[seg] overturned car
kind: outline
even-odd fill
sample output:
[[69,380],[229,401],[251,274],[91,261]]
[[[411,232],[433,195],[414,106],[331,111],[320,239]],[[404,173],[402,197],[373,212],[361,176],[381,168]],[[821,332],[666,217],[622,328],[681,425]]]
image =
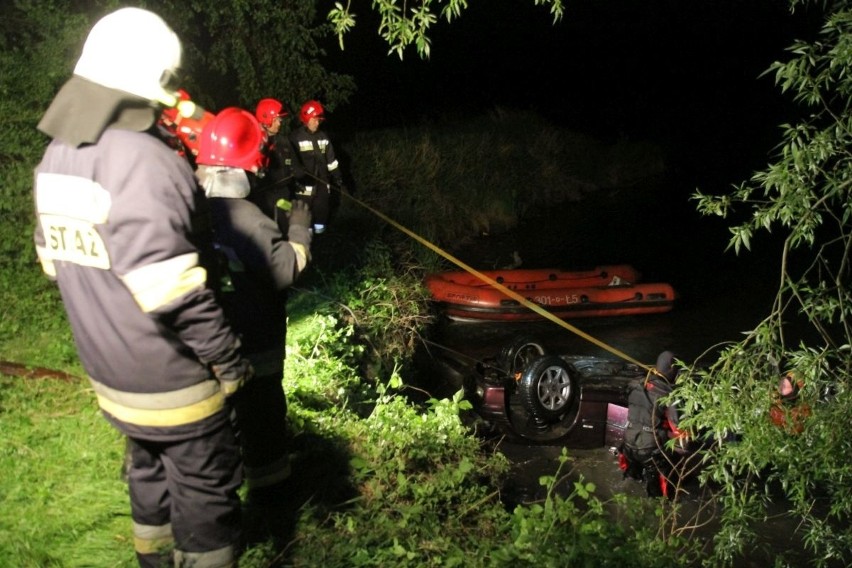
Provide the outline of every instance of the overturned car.
[[634,364],[591,356],[560,355],[548,354],[540,341],[530,337],[520,337],[503,348],[497,356],[478,362],[474,372],[467,375],[464,386],[466,396],[479,416],[510,437],[541,444],[559,444],[574,448],[617,447],[621,443],[627,422],[627,401],[632,385],[645,379],[646,370]]

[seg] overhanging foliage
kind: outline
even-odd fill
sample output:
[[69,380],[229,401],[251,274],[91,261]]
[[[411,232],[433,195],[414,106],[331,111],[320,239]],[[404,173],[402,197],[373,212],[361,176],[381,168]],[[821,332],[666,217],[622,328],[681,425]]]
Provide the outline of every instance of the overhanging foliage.
[[[679,391],[690,415],[687,425],[717,442],[708,458],[707,478],[719,483],[719,496],[727,510],[724,527],[717,539],[720,557],[729,559],[746,544],[769,504],[782,495],[794,504],[793,514],[801,516],[802,538],[813,552],[817,565],[849,564],[852,538],[849,521],[852,516],[852,470],[848,458],[852,453],[852,440],[845,427],[852,422],[850,383],[852,337],[849,252],[852,248],[852,203],[849,190],[852,177],[852,76],[852,2],[829,2],[825,23],[817,41],[799,41],[789,48],[790,60],[774,62],[766,72],[774,74],[777,85],[808,110],[800,123],[782,125],[783,135],[771,164],[726,195],[697,192],[694,196],[700,212],[731,220],[729,248],[745,255],[755,240],[775,231],[784,236],[783,252],[778,262],[778,288],[772,312],[743,340],[726,348],[712,367],[684,381]],[[805,382],[798,403],[809,408],[801,432],[772,424],[768,416],[780,374],[789,371]],[[792,0],[792,9],[809,9],[820,3]]]

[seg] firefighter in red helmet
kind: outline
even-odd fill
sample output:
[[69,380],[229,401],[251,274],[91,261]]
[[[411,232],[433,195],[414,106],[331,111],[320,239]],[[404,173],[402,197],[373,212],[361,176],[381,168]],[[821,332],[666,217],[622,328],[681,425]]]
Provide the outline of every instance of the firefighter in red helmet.
[[289,115],[284,107],[283,103],[273,98],[264,98],[258,102],[255,112],[256,118],[267,133],[273,130],[275,134],[279,130],[275,125],[275,119],[279,119],[278,127],[280,124],[280,120]]
[[159,15],[137,8],[122,8],[101,18],[90,31],[71,78],[64,84],[37,126],[52,139],[35,171],[36,230],[33,237],[44,272],[58,284],[79,354],[105,419],[128,438],[127,473],[134,546],[140,567],[191,566],[223,567],[236,565],[241,544],[241,506],[238,491],[242,483],[241,451],[230,418],[229,399],[251,379],[253,371],[207,280],[212,243],[206,242],[198,220],[205,201],[189,163],[164,142],[156,125],[164,107],[175,106],[179,99],[172,83],[181,60],[181,42]]
[[[264,152],[265,136],[256,119],[247,111],[231,106],[219,112],[203,129],[199,144],[199,151],[196,162],[200,166],[220,166],[241,169],[256,175],[265,170],[267,158]],[[246,177],[248,183],[252,178]],[[204,168],[204,172],[210,168]]]
[[284,126],[288,113],[284,104],[275,98],[266,98],[259,101],[255,110],[255,115],[264,131],[266,138],[265,152],[268,157],[268,166],[263,176],[259,179],[251,198],[265,213],[277,222],[282,233],[286,234],[288,230],[286,213],[278,204],[287,206],[292,198],[294,183],[292,151]]
[[294,152],[294,171],[297,183],[296,198],[305,200],[310,203],[313,215],[314,229],[316,233],[322,233],[328,224],[331,212],[331,196],[330,187],[345,192],[341,169],[332,144],[327,134],[319,128],[321,122],[325,120],[325,112],[323,107],[318,101],[310,100],[303,104],[299,113],[301,126],[294,130],[289,136]]
[[282,235],[277,224],[248,199],[255,174],[263,169],[266,159],[263,149],[264,134],[258,121],[247,111],[233,107],[222,110],[204,129],[201,139],[197,174],[210,203],[214,240],[219,250],[226,258],[232,290],[221,294],[225,312],[242,339],[245,351],[255,370],[255,377],[233,399],[239,436],[243,450],[249,505],[278,505],[289,497],[283,485],[290,473],[289,450],[286,422],[287,404],[282,384],[287,320],[286,306],[288,289],[305,269],[310,259],[310,211],[305,203],[294,203],[289,213],[288,235]]
[[169,107],[163,110],[159,122],[166,132],[166,140],[179,154],[187,158],[194,167],[194,159],[198,152],[200,134],[204,126],[215,116],[192,101],[188,92],[180,88],[177,92],[179,102],[173,107]]
[[303,124],[307,125],[311,118],[315,118],[320,121],[324,121],[324,107],[317,101],[311,100],[304,103],[300,110],[300,120]]

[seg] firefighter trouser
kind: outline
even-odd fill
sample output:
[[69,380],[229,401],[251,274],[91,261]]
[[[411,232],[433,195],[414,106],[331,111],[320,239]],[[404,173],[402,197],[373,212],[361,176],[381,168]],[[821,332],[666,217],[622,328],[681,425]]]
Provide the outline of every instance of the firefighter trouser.
[[241,456],[238,441],[229,423],[217,431],[187,440],[164,442],[130,439],[129,446],[131,460],[128,478],[135,546],[139,563],[144,568],[162,567],[174,545],[174,565],[179,567],[214,568],[235,566],[238,558],[241,533],[240,502],[238,491],[242,482]]
[[232,397],[234,405],[240,442],[242,447],[246,481],[250,492],[275,486],[285,480],[290,475],[289,446],[287,428],[287,403],[282,384],[282,373],[280,369],[274,373],[254,377],[237,393]]
[[329,220],[331,205],[331,199],[329,187],[323,183],[318,184],[297,189],[295,198],[307,201],[310,207],[312,215],[312,220],[314,225],[327,225]]
[[664,496],[668,497],[671,490],[669,478],[672,472],[669,462],[663,454],[657,449],[638,450],[625,445],[621,448],[626,460],[623,474],[643,482],[648,496]]

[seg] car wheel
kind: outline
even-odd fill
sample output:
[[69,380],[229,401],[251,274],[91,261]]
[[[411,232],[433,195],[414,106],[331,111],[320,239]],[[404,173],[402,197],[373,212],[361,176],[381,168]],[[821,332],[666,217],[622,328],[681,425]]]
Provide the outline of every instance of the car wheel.
[[502,348],[499,361],[501,365],[510,376],[512,376],[523,371],[532,361],[546,354],[546,350],[540,341],[530,336],[520,336]]
[[519,392],[521,403],[527,412],[536,420],[543,423],[551,423],[560,419],[571,407],[577,392],[577,374],[571,366],[560,357],[553,355],[545,355],[534,360],[525,368],[519,386]]

